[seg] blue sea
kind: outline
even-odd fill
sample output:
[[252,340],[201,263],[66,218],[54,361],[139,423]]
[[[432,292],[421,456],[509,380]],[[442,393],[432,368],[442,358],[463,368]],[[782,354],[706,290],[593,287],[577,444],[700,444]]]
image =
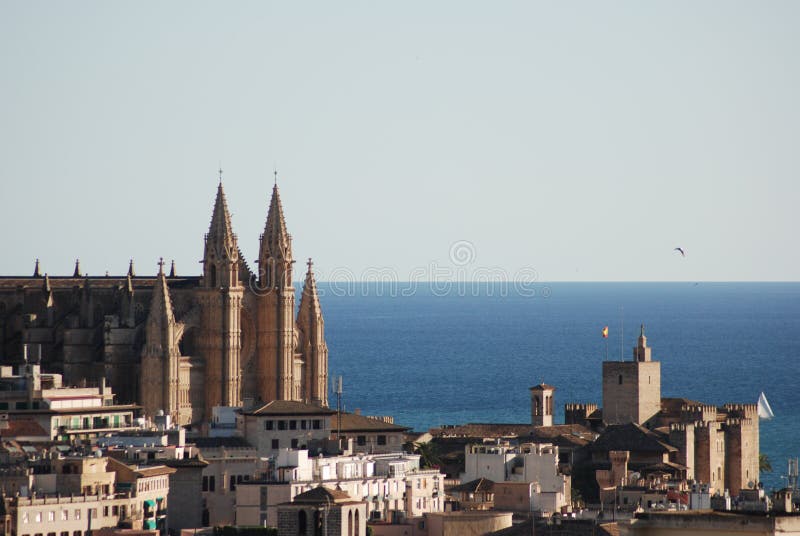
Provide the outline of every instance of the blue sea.
[[[642,323],[655,359],[662,363],[662,396],[684,397],[718,405],[728,402],[754,403],[764,390],[776,417],[760,423],[761,450],[772,462],[773,472],[761,475],[767,488],[784,486],[788,457],[800,457],[800,283],[552,283],[521,290],[498,284],[465,284],[434,288],[428,285],[320,283],[321,299],[326,325],[331,383],[337,375],[343,376],[343,403],[348,412],[358,408],[367,415],[394,415],[395,422],[422,431],[434,426],[472,422],[530,423],[528,388],[543,381],[556,387],[556,423],[563,422],[564,402],[601,402],[601,364],[604,359],[629,359]],[[600,331],[606,324],[609,328],[608,349]]]

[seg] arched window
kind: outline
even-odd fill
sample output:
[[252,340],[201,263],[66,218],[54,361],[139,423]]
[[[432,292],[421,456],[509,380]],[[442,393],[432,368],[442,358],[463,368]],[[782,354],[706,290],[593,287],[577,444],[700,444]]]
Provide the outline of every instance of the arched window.
[[323,517],[320,511],[316,510],[314,513],[314,536],[323,536]]
[[307,515],[304,509],[298,512],[298,536],[305,536],[307,529]]
[[349,512],[348,510],[348,517],[347,521],[348,525],[347,528],[347,532],[348,536],[353,536],[353,513],[351,509]]
[[621,385],[622,385],[623,381],[622,375],[619,375],[618,380],[618,384]]
[[216,287],[217,285],[217,272],[216,265],[212,264],[210,270],[211,283],[210,287]]
[[360,516],[359,511],[360,510],[356,509],[354,519],[354,536],[360,536]]

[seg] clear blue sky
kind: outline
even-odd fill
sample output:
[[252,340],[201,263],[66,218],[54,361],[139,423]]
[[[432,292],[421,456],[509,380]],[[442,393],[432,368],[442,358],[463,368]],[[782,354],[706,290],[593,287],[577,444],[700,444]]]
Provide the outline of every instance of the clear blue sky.
[[[180,273],[198,274],[221,161],[234,227],[247,260],[255,259],[266,212],[275,164],[297,260],[313,255],[322,278],[343,268],[360,275],[369,267],[393,269],[401,280],[419,268],[453,267],[448,257],[453,242],[470,241],[475,255],[465,269],[537,270],[542,280],[797,280],[800,185],[800,3],[794,2],[194,2],[38,2],[1,0],[0,5],[0,151],[2,248],[0,274],[30,274],[36,256],[50,274],[71,274],[76,256],[89,274],[124,273],[132,256],[140,273],[155,273],[157,258],[175,259]],[[672,251],[677,245],[687,250],[686,259]]]

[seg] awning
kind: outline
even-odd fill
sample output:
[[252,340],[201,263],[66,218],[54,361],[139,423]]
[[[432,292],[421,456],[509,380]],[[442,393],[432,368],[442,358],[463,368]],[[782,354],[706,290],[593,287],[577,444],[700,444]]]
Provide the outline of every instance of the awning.
[[154,500],[149,499],[144,501],[144,505],[152,508],[155,507],[156,504]]

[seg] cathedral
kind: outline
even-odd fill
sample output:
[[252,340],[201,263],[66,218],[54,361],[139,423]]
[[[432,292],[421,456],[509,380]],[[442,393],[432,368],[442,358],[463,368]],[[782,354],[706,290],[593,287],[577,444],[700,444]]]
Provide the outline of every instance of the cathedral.
[[208,423],[213,407],[280,400],[293,400],[328,406],[328,357],[324,326],[312,264],[309,258],[299,305],[296,309],[291,236],[287,230],[278,188],[274,186],[259,249],[257,272],[252,271],[243,257],[233,229],[221,180],[205,240],[202,276],[178,276],[173,262],[168,274],[161,260],[156,277],[136,275],[132,260],[126,276],[91,276],[81,273],[79,260],[71,277],[42,274],[38,259],[32,277],[0,277],[0,364],[8,365],[26,360],[38,360],[44,371],[62,374],[65,385],[99,385],[104,379],[123,403],[139,403],[148,417],[161,410],[182,425]]

